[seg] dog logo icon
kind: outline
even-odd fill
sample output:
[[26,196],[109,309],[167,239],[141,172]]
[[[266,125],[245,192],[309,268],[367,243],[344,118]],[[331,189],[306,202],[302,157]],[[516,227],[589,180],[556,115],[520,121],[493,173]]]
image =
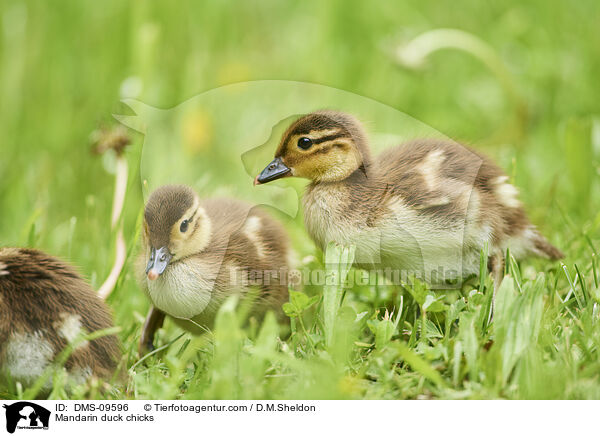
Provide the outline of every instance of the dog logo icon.
[[22,401],[8,405],[4,405],[6,417],[6,428],[9,433],[14,433],[16,429],[48,429],[51,412],[43,407],[31,402]]

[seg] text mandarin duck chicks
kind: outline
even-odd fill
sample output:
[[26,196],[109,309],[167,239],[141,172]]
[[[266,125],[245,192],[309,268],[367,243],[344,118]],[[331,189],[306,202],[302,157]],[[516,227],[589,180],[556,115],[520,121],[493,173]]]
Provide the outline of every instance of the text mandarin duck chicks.
[[[290,247],[287,234],[281,225],[262,210],[239,200],[219,198],[201,200],[191,188],[184,185],[168,185],[159,188],[152,193],[146,205],[144,215],[144,232],[139,267],[145,266],[145,274],[140,276],[142,287],[156,308],[172,317],[182,327],[195,333],[202,332],[197,326],[210,327],[217,311],[223,301],[232,294],[245,294],[253,287],[258,289],[252,313],[260,315],[269,309],[279,310],[288,297],[286,282]],[[163,321],[154,309],[149,316],[146,327],[142,339],[142,346],[152,347],[152,338],[154,331]]]
[[554,259],[562,258],[562,253],[548,242],[529,221],[517,197],[518,193],[507,177],[491,160],[455,142],[431,139],[411,141],[385,151],[374,160],[371,156],[368,139],[359,121],[349,114],[332,111],[319,111],[301,117],[291,125],[283,135],[273,161],[255,178],[255,185],[290,176],[302,177],[310,180],[303,199],[305,224],[308,232],[317,245],[324,249],[328,242],[356,246],[356,263],[367,269],[390,268],[418,275],[432,284],[444,285],[448,279],[459,279],[479,272],[480,251],[487,242],[490,255],[489,263],[497,283],[503,275],[504,255],[508,247],[517,259],[531,255]]
[[[0,248],[0,366],[2,376],[20,382],[25,385],[31,385],[63,349],[79,335],[113,327],[112,317],[108,308],[92,289],[77,273],[72,267],[55,258],[35,249],[15,248]],[[106,380],[114,374],[121,355],[119,342],[116,336],[110,335],[79,344],[65,363],[70,383],[82,383],[92,375]]]

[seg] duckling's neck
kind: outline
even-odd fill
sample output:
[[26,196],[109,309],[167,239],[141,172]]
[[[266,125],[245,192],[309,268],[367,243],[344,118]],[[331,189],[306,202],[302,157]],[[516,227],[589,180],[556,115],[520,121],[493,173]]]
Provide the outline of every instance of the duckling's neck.
[[363,186],[369,183],[374,175],[373,169],[370,163],[363,163],[358,169],[351,173],[349,177],[343,181],[348,185],[352,185],[354,186],[359,185]]
[[363,163],[347,177],[341,180],[335,181],[312,181],[309,185],[309,190],[321,188],[341,187],[346,187],[359,190],[368,186],[373,180],[375,175],[372,166],[369,164]]
[[324,249],[328,242],[333,241],[340,243],[350,242],[357,233],[365,224],[366,217],[370,216],[372,209],[370,205],[377,182],[373,173],[370,168],[361,166],[343,180],[330,182],[313,182],[308,186],[303,199],[304,218],[307,231],[317,245]]

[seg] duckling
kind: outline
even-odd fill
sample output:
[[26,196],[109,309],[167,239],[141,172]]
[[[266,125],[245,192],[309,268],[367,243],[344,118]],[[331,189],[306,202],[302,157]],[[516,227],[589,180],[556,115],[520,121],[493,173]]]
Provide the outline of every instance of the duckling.
[[141,286],[154,305],[149,314],[142,335],[140,350],[151,349],[155,330],[162,324],[165,313],[183,328],[196,334],[212,325],[216,313],[223,301],[232,294],[246,295],[252,287],[258,288],[259,292],[253,306],[253,313],[259,316],[269,309],[279,310],[288,297],[286,281],[290,248],[287,235],[282,226],[262,210],[242,201],[224,198],[200,199],[193,189],[184,185],[167,185],[159,188],[151,194],[145,207],[142,249],[138,261],[138,268]]
[[[63,349],[82,333],[90,333],[114,326],[109,309],[90,287],[71,266],[39,250],[22,248],[0,248],[0,378],[16,380],[26,386],[32,384]],[[114,374],[121,355],[119,342],[116,336],[110,335],[77,345],[65,364],[69,377],[69,383],[80,384],[93,375],[100,378],[109,378]]]
[[318,111],[301,117],[290,125],[282,137],[274,159],[255,179],[255,185],[290,176],[307,178],[310,182],[303,197],[305,227],[318,246],[324,249],[328,242],[355,246],[355,261],[359,267],[370,269],[388,268],[424,279],[434,287],[442,288],[479,272],[480,252],[486,243],[489,253],[488,266],[498,284],[503,276],[505,251],[508,247],[517,260],[530,255],[558,259],[564,255],[546,240],[529,221],[518,199],[518,192],[503,172],[488,158],[455,142],[442,140],[415,140],[387,150],[376,158],[372,158],[367,136],[360,122],[349,114],[332,111]]

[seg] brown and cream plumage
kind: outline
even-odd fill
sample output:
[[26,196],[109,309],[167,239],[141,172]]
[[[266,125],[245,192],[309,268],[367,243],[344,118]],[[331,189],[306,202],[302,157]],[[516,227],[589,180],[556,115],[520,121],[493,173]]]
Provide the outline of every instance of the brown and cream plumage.
[[160,311],[169,315],[181,326],[197,334],[202,330],[197,326],[210,327],[217,311],[224,299],[233,294],[245,295],[253,287],[259,291],[253,306],[253,313],[260,315],[270,308],[278,311],[287,298],[286,274],[288,266],[289,244],[287,235],[282,226],[261,209],[241,201],[226,198],[200,199],[191,188],[183,185],[166,185],[154,191],[147,202],[144,215],[144,234],[142,240],[142,252],[139,259],[140,283],[155,307],[150,313],[142,340],[142,346],[151,347],[153,332],[162,323]]
[[[0,248],[0,367],[2,376],[29,385],[35,381],[62,350],[79,335],[113,327],[113,322],[109,309],[90,287],[71,266],[38,250],[21,248]],[[103,337],[78,345],[65,364],[71,383],[82,383],[92,375],[102,378],[110,378],[114,373],[120,358],[120,348],[118,339],[115,335]]]
[[273,160],[255,180],[255,184],[267,183],[278,178],[292,176],[308,178],[310,182],[303,199],[306,229],[319,247],[324,248],[328,242],[356,246],[356,263],[365,268],[390,268],[422,277],[434,285],[446,286],[446,280],[454,280],[478,273],[480,252],[486,242],[489,247],[490,263],[498,282],[503,273],[503,255],[508,247],[517,259],[532,255],[555,259],[562,257],[562,253],[548,242],[529,221],[518,199],[518,192],[501,170],[486,157],[455,142],[430,139],[412,141],[387,150],[376,158],[372,158],[367,136],[358,120],[351,115],[332,111],[318,111],[299,118],[284,133]]

